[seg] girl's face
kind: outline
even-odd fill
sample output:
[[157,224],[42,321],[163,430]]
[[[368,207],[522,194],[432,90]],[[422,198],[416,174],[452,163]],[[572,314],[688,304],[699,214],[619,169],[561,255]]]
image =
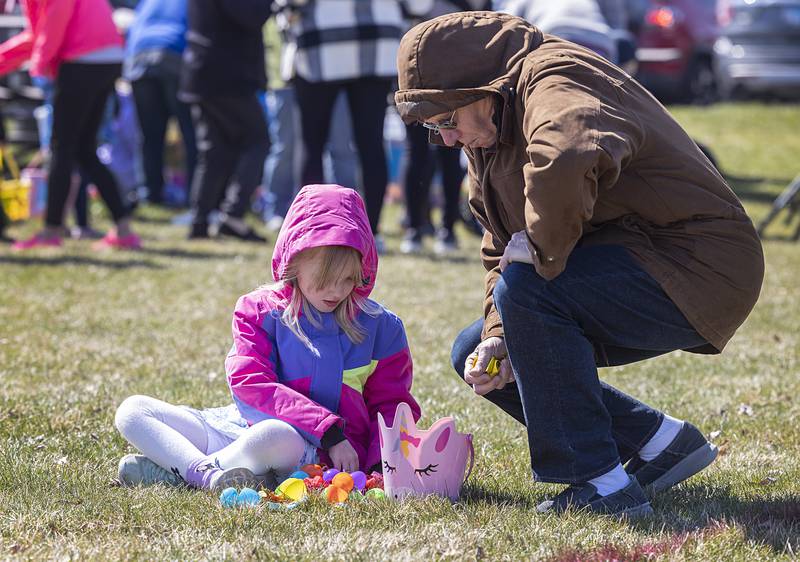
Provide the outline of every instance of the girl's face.
[[308,302],[318,311],[324,313],[333,312],[350,294],[356,286],[356,279],[344,271],[338,276],[334,276],[334,280],[322,288],[317,285],[323,257],[320,253],[301,260],[298,265],[297,276],[297,283],[300,290]]

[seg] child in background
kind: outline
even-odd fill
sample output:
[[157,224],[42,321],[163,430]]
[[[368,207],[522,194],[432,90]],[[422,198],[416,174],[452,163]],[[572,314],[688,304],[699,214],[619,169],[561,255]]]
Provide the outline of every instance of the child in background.
[[355,191],[335,185],[312,185],[302,188],[291,206],[276,242],[272,263],[274,283],[240,297],[233,315],[233,346],[224,364],[234,403],[226,407],[202,410],[173,405],[145,396],[131,396],[117,410],[115,423],[122,435],[145,455],[124,456],[118,469],[121,484],[183,483],[202,489],[217,489],[246,481],[258,482],[270,470],[282,477],[303,464],[320,462],[347,471],[380,469],[378,412],[391,424],[398,403],[408,402],[417,420],[420,409],[411,394],[412,362],[403,325],[398,317],[368,297],[374,286],[378,262],[376,249],[363,201]]
[[123,57],[122,40],[113,22],[111,8],[107,0],[22,0],[22,6],[28,25],[24,31],[0,44],[0,76],[9,73],[30,60],[30,76],[54,79],[53,104],[52,156],[48,175],[47,202],[44,228],[32,237],[15,243],[14,250],[22,251],[45,247],[61,247],[64,230],[64,212],[70,192],[72,174],[77,164],[96,187],[111,213],[114,225],[102,239],[94,244],[95,249],[139,249],[142,241],[131,229],[131,209],[122,199],[115,178],[97,156],[97,134],[108,97],[120,72]]

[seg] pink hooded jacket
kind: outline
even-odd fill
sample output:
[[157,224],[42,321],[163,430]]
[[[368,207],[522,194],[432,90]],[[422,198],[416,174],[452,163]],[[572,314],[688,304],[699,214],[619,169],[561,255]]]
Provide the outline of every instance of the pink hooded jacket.
[[[314,326],[301,314],[301,327],[320,353],[317,358],[279,319],[293,288],[287,287],[279,291],[261,288],[241,297],[235,308],[233,322],[233,346],[226,360],[226,371],[233,398],[243,418],[251,425],[266,419],[279,419],[290,424],[309,441],[320,448],[323,435],[334,425],[338,425],[359,456],[361,469],[366,470],[381,461],[377,413],[391,424],[398,404],[404,402],[410,405],[415,419],[419,419],[420,409],[410,392],[412,380],[412,361],[402,322],[396,315],[374,303],[379,312],[374,316],[361,312],[357,319],[367,335],[361,343],[352,343],[336,322],[333,313],[320,314],[321,326]],[[290,207],[275,246],[272,262],[273,277],[280,280],[289,262],[300,252],[311,247],[338,245],[353,247],[361,253],[364,287],[356,290],[366,298],[374,287],[378,258],[363,201],[355,191],[335,185],[309,185],[301,190]]]
[[13,71],[30,59],[30,75],[54,78],[61,63],[101,49],[123,45],[123,41],[113,22],[111,8],[107,0],[22,0],[23,9],[30,25],[23,31],[0,45],[0,75]]

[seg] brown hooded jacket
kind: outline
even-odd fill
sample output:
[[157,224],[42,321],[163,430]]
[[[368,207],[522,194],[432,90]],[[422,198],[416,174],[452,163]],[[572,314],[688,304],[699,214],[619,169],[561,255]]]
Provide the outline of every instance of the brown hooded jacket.
[[486,229],[482,244],[482,260],[487,271],[483,337],[503,335],[501,323],[491,297],[499,273],[498,263],[513,232],[525,230],[539,260],[535,266],[540,275],[551,280],[562,272],[575,245],[615,244],[626,247],[663,288],[695,328],[711,344],[691,351],[720,352],[756,303],[763,278],[764,267],[761,243],[741,204],[715,168],[660,103],[625,72],[584,48],[541,32],[521,18],[493,12],[464,12],[435,18],[411,29],[402,39],[398,55],[399,90],[394,98],[405,122],[423,121],[491,95],[496,99],[497,144],[491,149],[465,149],[469,162],[471,210]]

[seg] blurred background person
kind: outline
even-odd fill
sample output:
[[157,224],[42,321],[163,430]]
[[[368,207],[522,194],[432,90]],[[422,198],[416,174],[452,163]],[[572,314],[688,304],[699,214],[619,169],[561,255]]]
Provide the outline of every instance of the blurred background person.
[[[281,59],[285,52],[285,31],[288,24],[287,12],[281,11],[265,25],[264,37],[266,49],[268,88],[265,97],[271,145],[264,167],[264,204],[263,215],[268,231],[277,232],[294,197],[301,187],[300,172],[302,145],[300,134],[299,112],[291,79],[291,63],[282,69]],[[324,157],[324,170],[325,182],[354,187],[358,184],[358,157],[354,146],[350,113],[345,92],[340,92],[334,104],[331,130],[329,136]]]
[[[404,184],[406,211],[406,231],[400,247],[401,252],[407,254],[422,252],[423,239],[426,229],[430,228],[430,188],[437,169],[440,173],[442,187],[443,203],[441,225],[437,231],[434,252],[440,256],[456,251],[459,245],[453,228],[460,216],[460,194],[465,171],[461,164],[461,151],[452,148],[429,143],[427,129],[416,124],[406,125],[407,161]],[[460,11],[491,10],[491,0],[434,0],[430,10],[421,17],[412,19],[411,25],[445,14]]]
[[186,176],[186,193],[191,193],[191,183],[197,160],[197,152],[194,130],[189,106],[177,98],[187,26],[187,0],[141,0],[137,7],[134,21],[128,32],[123,75],[131,84],[139,124],[142,136],[142,160],[148,199],[151,203],[164,204],[164,161],[165,139],[169,118],[176,117],[183,140]]
[[370,223],[379,251],[383,251],[383,240],[379,233],[379,223],[388,179],[387,164],[383,138],[383,127],[387,101],[396,73],[396,55],[400,37],[405,27],[403,12],[419,14],[430,10],[430,2],[402,2],[395,0],[318,0],[298,5],[289,1],[287,36],[288,40],[286,63],[290,69],[300,114],[304,156],[301,177],[301,185],[324,182],[323,151],[328,140],[334,104],[339,93],[345,91],[350,110],[354,138],[360,160],[363,192]]
[[[588,48],[612,62],[617,62],[617,48],[615,39],[598,0],[562,0],[555,2],[548,0],[507,0],[503,5],[501,11],[524,18],[542,31],[573,42]],[[619,18],[616,4],[609,2],[606,9],[610,17]]]
[[97,157],[97,135],[108,97],[120,72],[123,55],[122,40],[112,19],[111,9],[106,0],[23,0],[22,6],[29,25],[24,31],[0,45],[0,75],[11,72],[30,59],[30,75],[54,78],[53,105],[53,123],[45,225],[43,230],[29,239],[15,243],[14,250],[24,250],[45,246],[60,246],[62,242],[65,206],[70,193],[72,173],[76,165],[97,188],[115,223],[103,239],[94,244],[96,248],[135,249],[142,243],[130,226],[131,209],[122,199],[115,178]]
[[192,205],[193,221],[189,235],[192,239],[209,237],[209,214],[218,208],[223,212],[218,234],[248,241],[265,241],[244,220],[252,195],[261,182],[264,162],[269,149],[267,122],[258,94],[266,89],[266,76],[262,28],[271,12],[271,2],[267,0],[189,0],[187,42],[181,74],[180,98],[191,104],[198,150],[198,160],[192,184]]

